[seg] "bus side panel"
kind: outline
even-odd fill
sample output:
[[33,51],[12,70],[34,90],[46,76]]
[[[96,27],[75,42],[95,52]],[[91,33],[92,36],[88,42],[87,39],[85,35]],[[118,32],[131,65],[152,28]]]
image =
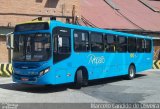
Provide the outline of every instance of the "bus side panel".
[[152,65],[153,61],[152,63],[153,59],[153,53],[145,53],[143,54],[139,54],[140,58],[137,62],[138,62],[140,63],[136,65],[138,66],[137,69],[137,73],[141,72],[142,71],[147,70],[152,68]]
[[146,65],[145,58],[146,56],[145,55],[147,54],[143,53],[135,53],[135,60],[136,68],[136,72],[139,72],[145,70]]
[[122,75],[126,75],[128,72],[128,58],[130,58],[128,54],[129,53],[118,53],[117,57],[117,61],[118,63],[117,62],[119,71],[117,72],[119,72],[117,76]]
[[96,58],[103,56],[103,53],[100,54],[96,53],[98,54],[83,53],[76,53],[76,52],[72,54],[72,59],[70,59],[75,61],[72,61],[73,67],[73,68],[77,69],[73,71],[72,74],[73,75],[75,75],[76,71],[79,67],[83,67],[82,66],[86,68],[88,72],[89,80],[94,79],[100,78],[103,77],[103,63],[100,62],[100,64]]
[[[83,66],[87,69],[89,78],[89,80],[97,79],[102,78],[111,77],[115,76],[126,75],[128,72],[129,65],[132,63],[135,64],[136,68],[136,72],[139,72],[145,70],[150,69],[152,65],[152,61],[151,60],[147,60],[148,57],[152,58],[152,53],[145,54],[141,54],[137,55],[139,57],[137,58],[136,59],[136,54],[128,53],[87,53],[72,53],[72,54],[68,59],[61,61],[63,62],[56,63],[58,64],[54,66],[55,68],[55,76],[56,84],[71,82],[74,82],[76,71],[79,67]],[[100,61],[101,59],[100,60],[100,57],[104,57],[105,60],[104,63]],[[96,61],[96,57],[98,59],[99,57],[99,61],[97,60]],[[91,58],[90,56],[92,55],[93,57]]]
[[138,59],[137,57],[136,63],[137,61],[137,66],[138,66],[136,70],[137,70],[137,73],[140,73],[142,71],[147,70],[152,68],[153,62],[153,54],[154,50],[153,45],[153,39],[152,41],[151,48],[152,48],[150,53],[140,53],[138,54],[137,52]]
[[105,67],[109,66],[108,67],[108,70],[105,71],[107,71],[105,76],[102,78],[106,77],[110,77],[124,75],[127,73],[126,66],[127,68],[126,63],[126,59],[127,61],[126,54],[127,53],[107,53],[106,58],[106,63]]

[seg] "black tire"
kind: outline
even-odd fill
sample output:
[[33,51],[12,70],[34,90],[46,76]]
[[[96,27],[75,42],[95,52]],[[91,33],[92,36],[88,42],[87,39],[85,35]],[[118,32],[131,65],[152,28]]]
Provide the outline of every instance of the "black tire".
[[54,86],[50,84],[47,85],[43,85],[47,88],[52,88]]
[[[88,86],[88,76],[87,75],[83,75],[83,86]],[[85,72],[85,74],[86,74],[86,73]]]
[[135,78],[136,70],[134,65],[130,65],[130,66],[128,70],[128,74],[127,79],[131,80]]
[[88,78],[86,74],[85,75],[86,72],[84,70],[80,69],[78,69],[76,73],[75,80],[75,86],[78,90],[79,89],[83,86],[87,86],[88,84]]

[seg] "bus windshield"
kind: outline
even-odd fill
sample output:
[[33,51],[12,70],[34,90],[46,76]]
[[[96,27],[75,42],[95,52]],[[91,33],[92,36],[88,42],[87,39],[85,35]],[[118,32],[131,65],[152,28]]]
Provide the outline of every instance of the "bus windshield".
[[13,56],[13,60],[18,61],[45,61],[49,59],[51,55],[51,39],[50,34],[42,33],[39,33],[35,34],[25,34],[15,35],[14,38],[14,45]]

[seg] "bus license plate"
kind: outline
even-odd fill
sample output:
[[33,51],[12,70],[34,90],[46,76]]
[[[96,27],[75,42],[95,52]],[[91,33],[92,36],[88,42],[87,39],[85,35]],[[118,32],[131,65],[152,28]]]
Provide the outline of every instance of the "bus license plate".
[[21,78],[22,81],[28,81],[28,78]]

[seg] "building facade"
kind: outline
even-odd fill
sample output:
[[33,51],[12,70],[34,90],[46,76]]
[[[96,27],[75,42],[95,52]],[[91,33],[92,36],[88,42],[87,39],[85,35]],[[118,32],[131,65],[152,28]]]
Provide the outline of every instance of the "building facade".
[[[5,34],[12,32],[16,24],[19,23],[33,20],[34,19],[41,16],[45,17],[46,16],[69,16],[73,17],[74,16],[78,16],[80,13],[80,7],[79,0],[1,0],[0,5],[0,51],[1,49],[0,56],[0,63],[6,63],[10,61],[10,58],[8,58],[10,54],[6,46],[6,39]],[[59,18],[58,20],[65,22],[65,19]]]
[[47,15],[54,16],[52,15],[61,16],[72,16],[73,7],[75,6],[75,15],[79,15],[79,0],[1,0],[0,7],[0,26],[10,27],[14,27],[16,23],[24,22],[35,19],[35,18],[39,16]]
[[[41,16],[45,17],[46,16],[68,16],[72,17],[79,16],[78,24],[87,26],[91,26],[100,28],[113,30],[127,32],[137,34],[147,35],[152,37],[155,38],[154,41],[154,59],[160,59],[160,12],[160,2],[157,0],[101,0],[1,0],[0,7],[0,50],[3,50],[0,54],[0,63],[2,63],[10,61],[10,53],[5,45],[6,39],[5,34],[6,34],[13,31],[15,25],[18,23],[29,21]],[[60,18],[56,20],[59,20],[65,22],[67,20]]]

